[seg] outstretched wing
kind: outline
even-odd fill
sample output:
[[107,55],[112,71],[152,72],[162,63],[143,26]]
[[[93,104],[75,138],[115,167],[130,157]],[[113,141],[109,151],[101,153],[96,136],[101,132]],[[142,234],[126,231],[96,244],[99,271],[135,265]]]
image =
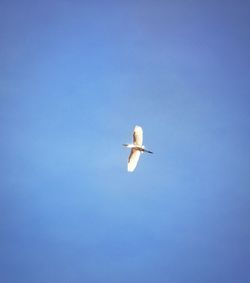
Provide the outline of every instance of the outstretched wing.
[[128,170],[129,172],[133,172],[137,165],[140,155],[140,151],[135,149],[131,149],[131,152],[129,156],[128,163]]
[[143,131],[141,127],[139,126],[135,126],[133,136],[133,144],[138,146],[142,146],[143,140]]

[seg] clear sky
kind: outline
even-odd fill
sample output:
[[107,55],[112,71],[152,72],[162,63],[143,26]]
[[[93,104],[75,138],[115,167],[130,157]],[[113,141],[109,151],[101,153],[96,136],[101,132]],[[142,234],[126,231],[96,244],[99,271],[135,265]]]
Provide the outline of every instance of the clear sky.
[[[196,0],[158,1],[73,1],[60,0],[28,1],[2,1],[0,3],[0,185],[0,280],[4,283],[50,283],[54,282],[119,283],[135,282],[152,283],[201,283],[250,283],[250,149],[250,32],[249,1],[200,1]],[[143,126],[145,146],[154,151],[154,155],[143,154],[135,172],[131,174],[126,171],[129,150],[120,145],[131,142],[134,125]]]

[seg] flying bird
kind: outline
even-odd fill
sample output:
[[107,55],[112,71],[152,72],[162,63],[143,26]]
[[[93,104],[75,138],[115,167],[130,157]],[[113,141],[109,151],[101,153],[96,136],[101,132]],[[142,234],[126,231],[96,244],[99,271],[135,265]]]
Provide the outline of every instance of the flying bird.
[[143,144],[143,131],[141,127],[139,126],[135,126],[133,134],[133,144],[123,144],[123,146],[130,148],[131,148],[131,151],[128,160],[127,170],[130,172],[133,172],[136,167],[140,157],[140,154],[144,152],[150,153],[152,154],[153,152],[146,149],[145,148],[142,144]]

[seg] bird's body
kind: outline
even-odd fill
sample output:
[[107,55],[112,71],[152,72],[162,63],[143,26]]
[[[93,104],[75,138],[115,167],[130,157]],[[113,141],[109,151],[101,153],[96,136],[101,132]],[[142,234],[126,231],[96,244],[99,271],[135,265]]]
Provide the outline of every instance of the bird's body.
[[140,157],[140,154],[144,152],[150,153],[154,153],[150,151],[145,149],[146,148],[142,145],[143,141],[143,131],[141,127],[139,126],[135,126],[133,134],[133,144],[122,144],[125,146],[129,148],[131,148],[131,150],[128,161],[128,166],[127,168],[129,172],[133,172],[136,167]]

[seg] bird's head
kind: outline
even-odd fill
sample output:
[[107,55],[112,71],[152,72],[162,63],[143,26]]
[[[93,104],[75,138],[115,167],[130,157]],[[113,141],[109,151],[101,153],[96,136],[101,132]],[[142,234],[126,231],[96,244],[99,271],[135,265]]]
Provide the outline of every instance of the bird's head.
[[133,148],[135,146],[132,144],[124,144],[122,145],[129,148]]

